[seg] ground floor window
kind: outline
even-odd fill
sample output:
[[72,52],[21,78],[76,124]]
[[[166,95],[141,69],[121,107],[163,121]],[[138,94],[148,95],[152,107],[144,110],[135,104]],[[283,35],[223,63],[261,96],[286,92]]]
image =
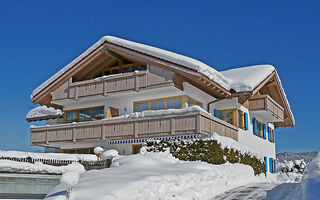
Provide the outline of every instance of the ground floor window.
[[62,153],[75,154],[94,154],[93,149],[95,148],[91,147],[89,148],[82,148],[66,149],[62,149],[61,151]]
[[147,100],[134,102],[134,112],[141,112],[145,110],[157,110],[174,109],[178,109],[185,108],[189,106],[197,105],[201,107],[202,107],[202,103],[186,95],[181,96],[171,97],[164,98]]
[[142,146],[141,144],[136,144],[132,145],[132,154],[138,154]]

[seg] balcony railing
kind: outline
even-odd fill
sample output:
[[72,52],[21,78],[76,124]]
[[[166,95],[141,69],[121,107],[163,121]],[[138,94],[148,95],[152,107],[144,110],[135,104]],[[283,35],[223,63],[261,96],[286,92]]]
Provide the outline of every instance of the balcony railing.
[[174,114],[140,118],[134,118],[120,119],[118,118],[95,121],[49,126],[37,127],[31,127],[31,145],[40,145],[45,146],[57,142],[76,142],[81,141],[104,140],[140,138],[160,136],[176,135],[180,135],[198,133],[207,135],[213,132],[238,140],[238,128],[205,112],[201,110],[184,113]]
[[249,99],[249,110],[254,112],[255,111],[266,111],[264,112],[271,117],[268,118],[272,121],[269,122],[283,121],[284,119],[284,109],[273,99],[268,95],[257,95],[259,96],[254,96]]
[[108,94],[112,93],[128,91],[138,91],[145,88],[150,87],[154,87],[164,85],[172,82],[171,77],[170,79],[154,74],[150,73],[147,71],[141,71],[137,73],[135,72],[118,74],[89,80],[72,83],[67,82],[59,88],[52,93],[52,101],[67,99],[72,99],[77,100],[80,98],[99,95],[107,96]]

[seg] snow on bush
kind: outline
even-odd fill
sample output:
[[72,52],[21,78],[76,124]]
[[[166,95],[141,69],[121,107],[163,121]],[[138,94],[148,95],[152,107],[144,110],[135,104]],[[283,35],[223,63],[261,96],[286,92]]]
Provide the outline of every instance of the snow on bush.
[[285,173],[288,172],[293,172],[302,174],[303,173],[306,166],[306,162],[302,159],[300,160],[290,161],[278,162],[277,165],[277,171]]
[[171,152],[173,156],[181,160],[190,161],[204,161],[213,164],[223,164],[227,162],[234,163],[240,163],[250,165],[254,170],[256,174],[265,173],[265,169],[263,161],[263,157],[258,153],[252,149],[230,138],[224,137],[214,133],[205,139],[182,139],[165,141],[155,140],[151,140],[146,143],[143,148],[150,152],[162,152],[167,150],[167,149]]
[[89,154],[77,154],[57,153],[36,153],[32,152],[12,151],[6,151],[0,150],[0,157],[9,158],[27,158],[29,157],[35,159],[46,159],[63,160],[80,161],[78,160],[85,161],[96,161],[97,159],[95,155]]
[[60,183],[70,190],[71,190],[71,188],[77,184],[79,180],[79,176],[80,176],[79,172],[75,171],[68,171],[64,173],[63,173],[61,177],[60,178]]
[[111,149],[109,150],[108,150],[102,153],[102,158],[105,160],[109,159],[112,160],[113,158],[118,156],[119,155],[117,150]]
[[98,146],[99,147],[95,147],[94,150],[95,155],[96,154],[100,154],[104,151],[103,148]]
[[70,170],[80,172],[84,172],[85,170],[83,166],[81,164],[77,163],[73,163],[66,166],[53,166],[40,163],[42,162],[37,162],[33,164],[32,163],[20,162],[8,160],[0,160],[0,172],[13,173],[28,173],[49,174],[61,174],[65,172]]
[[302,185],[304,190],[304,199],[307,200],[318,200],[320,196],[320,152],[319,152],[316,158],[309,162],[305,170],[303,177]]
[[192,162],[188,161],[181,161],[175,158],[168,152],[152,153],[154,152],[145,152],[147,153],[127,156],[118,156],[111,167],[107,169],[87,171],[82,174],[78,184],[75,186],[70,194],[72,200],[85,200],[89,199],[102,200],[118,200],[123,199],[130,200],[135,199],[143,200],[176,199],[180,200],[205,199],[213,199],[215,195],[220,194],[230,189],[254,182],[263,182],[268,181],[262,176],[255,176],[252,167],[246,165],[226,163],[221,165],[214,165],[199,161]]

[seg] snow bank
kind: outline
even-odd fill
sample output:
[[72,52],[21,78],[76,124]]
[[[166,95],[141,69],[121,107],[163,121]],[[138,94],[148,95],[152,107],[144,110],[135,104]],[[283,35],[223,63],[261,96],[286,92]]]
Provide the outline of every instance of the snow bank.
[[6,151],[0,150],[0,157],[15,158],[26,158],[30,157],[34,159],[50,159],[61,160],[65,160],[80,161],[78,160],[87,161],[96,161],[97,159],[98,158],[94,155],[88,154],[76,154],[56,153],[37,153],[31,152],[11,151]]
[[302,185],[304,189],[304,196],[305,200],[318,200],[320,196],[320,152],[319,152],[316,158],[309,162],[304,173],[302,184]]
[[232,139],[232,138],[221,136],[214,132],[207,137],[206,140],[216,140],[218,144],[220,144],[223,149],[227,148],[228,149],[233,149],[238,151],[242,154],[247,154],[251,156],[261,160],[262,162],[264,158],[263,154],[260,153],[256,150],[251,147],[245,146],[247,145],[242,144],[237,141]]
[[221,71],[222,76],[223,75],[230,80],[231,84],[231,88],[235,90],[237,92],[245,92],[254,90],[254,88],[260,84],[263,80],[272,73],[275,69],[272,65],[254,65],[256,66],[251,66],[232,69],[224,71]]
[[266,181],[265,177],[254,176],[254,171],[250,166],[239,164],[233,164],[213,165],[199,161],[195,162],[180,161],[167,152],[157,153],[152,153],[147,153],[128,156],[120,156],[115,159],[111,167],[107,169],[87,171],[81,174],[79,182],[73,189],[70,195],[70,199],[85,200],[90,199],[101,200],[106,199],[110,200],[123,199],[129,200],[133,199],[146,200],[164,199],[168,200],[173,199],[182,199],[186,200],[190,199],[212,199],[216,195],[224,192],[227,190],[249,183]]
[[37,162],[33,164],[32,163],[20,162],[8,160],[0,160],[0,172],[4,172],[8,173],[12,172],[13,173],[27,173],[48,174],[61,174],[67,171],[71,171],[84,172],[85,170],[83,166],[81,164],[77,163],[73,163],[66,166],[53,166],[40,163],[42,162]]
[[69,188],[71,188],[78,183],[80,174],[79,173],[78,171],[68,171],[64,173],[63,173],[61,177],[60,178],[60,183],[66,187]]
[[55,109],[51,107],[43,106],[39,106],[35,108],[34,108],[27,113],[26,118],[27,119],[37,118],[41,117],[54,116],[58,116],[63,115],[63,111],[62,111],[59,109]]

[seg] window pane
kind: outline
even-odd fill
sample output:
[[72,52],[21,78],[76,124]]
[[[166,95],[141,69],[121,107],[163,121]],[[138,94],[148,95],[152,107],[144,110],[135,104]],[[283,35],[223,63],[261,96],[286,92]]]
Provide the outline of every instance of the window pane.
[[130,67],[124,67],[123,70],[124,73],[130,72]]
[[151,105],[149,106],[151,106],[151,110],[164,110],[165,108],[165,101],[164,100],[161,100],[157,101],[151,101]]
[[198,107],[202,107],[201,103],[190,99],[188,99],[188,105],[189,107],[195,105],[200,106]]
[[132,66],[132,72],[137,71],[135,70],[139,70],[139,66]]
[[104,108],[95,108],[97,109],[92,109],[92,120],[100,120],[104,118]]
[[113,71],[112,69],[112,74],[118,74],[119,72],[119,70],[118,69],[114,69]]
[[77,154],[89,154],[89,149],[77,149]]
[[148,107],[148,102],[145,102],[141,103],[136,103],[135,106],[135,112],[141,112],[145,110],[146,110],[150,109]]
[[175,98],[173,99],[168,99],[167,102],[167,109],[178,109],[182,108],[182,98]]
[[79,121],[81,122],[86,121],[90,121],[90,110],[80,110],[79,113]]
[[147,70],[147,66],[142,65],[141,67],[141,71],[143,71]]
[[67,112],[66,115],[66,122],[68,123],[72,122],[72,112]]
[[220,111],[220,113],[219,117],[223,120],[231,124],[233,124],[233,111],[231,110],[229,111]]

